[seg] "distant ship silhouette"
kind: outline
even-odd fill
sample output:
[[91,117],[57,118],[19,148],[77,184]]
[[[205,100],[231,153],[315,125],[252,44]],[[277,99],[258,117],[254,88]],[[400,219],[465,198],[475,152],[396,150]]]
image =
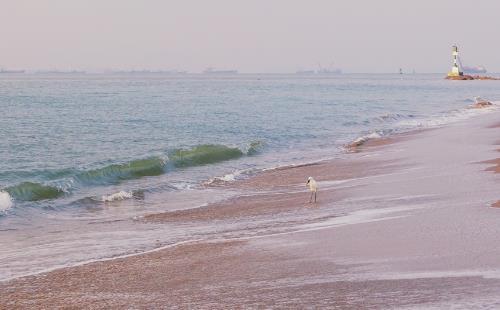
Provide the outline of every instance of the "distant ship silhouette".
[[203,71],[204,74],[236,74],[239,72],[236,70],[217,70],[211,67],[210,67]]
[[25,70],[6,70],[2,68],[0,70],[1,75],[2,74],[20,74],[25,73]]

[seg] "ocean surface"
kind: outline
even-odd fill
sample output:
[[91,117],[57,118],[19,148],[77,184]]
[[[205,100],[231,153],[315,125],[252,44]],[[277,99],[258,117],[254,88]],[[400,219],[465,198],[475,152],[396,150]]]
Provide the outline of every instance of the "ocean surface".
[[140,75],[71,74],[63,75],[4,75],[0,76],[0,280],[119,255],[125,255],[217,234],[216,228],[208,227],[134,224],[133,219],[150,213],[198,207],[236,194],[202,186],[217,179],[228,181],[248,177],[263,169],[346,156],[345,145],[359,139],[384,136],[416,129],[441,126],[488,112],[466,108],[476,95],[493,101],[500,98],[499,81],[446,81],[441,74],[393,75],[389,74],[297,75]]

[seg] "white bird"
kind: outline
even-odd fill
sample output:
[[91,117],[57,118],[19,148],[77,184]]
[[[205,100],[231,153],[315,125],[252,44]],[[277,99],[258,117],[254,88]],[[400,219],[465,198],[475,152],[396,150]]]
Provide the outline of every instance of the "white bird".
[[313,195],[314,193],[314,202],[316,202],[317,191],[318,189],[317,183],[314,179],[313,177],[309,177],[307,181],[306,186],[308,186],[311,193],[310,201],[309,201],[311,204]]

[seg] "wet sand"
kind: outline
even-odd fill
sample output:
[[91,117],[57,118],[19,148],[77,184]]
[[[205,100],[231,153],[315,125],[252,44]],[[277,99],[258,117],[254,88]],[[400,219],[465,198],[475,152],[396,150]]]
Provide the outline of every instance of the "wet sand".
[[[486,171],[492,171],[495,173],[500,173],[500,158],[495,158],[497,159],[489,160],[482,163],[494,165],[487,168]],[[500,208],[500,200],[492,204],[491,207],[498,208]],[[495,126],[491,126],[490,128],[500,128],[500,124],[496,124]]]
[[496,173],[500,173],[500,158],[498,158],[496,159],[485,161],[483,163],[492,165],[494,165],[487,168],[486,171],[492,171]]
[[326,187],[321,189],[317,203],[309,203],[310,195],[306,188],[305,179],[310,175],[314,175],[319,182],[343,180],[353,178],[357,178],[384,173],[397,169],[399,165],[395,162],[360,160],[354,163],[336,160],[292,167],[284,167],[263,172],[249,178],[234,182],[209,185],[213,187],[227,188],[232,190],[236,189],[244,193],[228,200],[197,208],[147,215],[142,220],[153,222],[199,221],[232,219],[255,216],[274,215],[308,207],[320,208],[346,197],[344,191]]
[[[270,170],[240,181],[210,185],[221,189],[238,190],[242,195],[206,207],[149,215],[137,221],[163,224],[191,222],[218,225],[239,220],[280,218],[298,212],[332,216],[316,221],[299,221],[284,233],[260,234],[235,238],[192,242],[144,254],[68,268],[0,283],[0,308],[201,308],[336,308],[340,309],[420,307],[440,309],[458,305],[463,308],[500,307],[497,296],[500,289],[500,211],[489,206],[500,198],[497,175],[483,171],[494,164],[495,143],[498,131],[492,124],[498,124],[500,113],[495,113],[440,129],[420,132],[401,139],[388,140],[380,144],[358,146],[357,152],[342,159],[307,165]],[[319,182],[318,203],[309,205],[305,179],[312,174]]]
[[228,242],[183,245],[173,249],[104,263],[96,263],[76,268],[58,270],[47,275],[14,281],[7,286],[2,287],[2,301],[0,305],[6,309],[35,307],[40,308],[90,308],[94,309],[125,308],[149,309],[154,308],[284,308],[328,307],[357,309],[367,307],[385,308],[441,301],[443,296],[465,300],[474,296],[471,287],[495,294],[500,284],[498,279],[483,279],[477,276],[430,278],[370,280],[352,280],[344,276],[350,273],[356,273],[360,266],[338,265],[333,262],[301,255],[292,255],[259,243],[257,248],[251,242],[236,241]]

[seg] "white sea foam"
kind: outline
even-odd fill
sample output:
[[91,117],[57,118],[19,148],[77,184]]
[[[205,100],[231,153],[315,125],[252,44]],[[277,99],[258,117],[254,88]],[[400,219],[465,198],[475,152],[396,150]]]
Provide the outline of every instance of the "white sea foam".
[[6,211],[6,210],[10,209],[13,205],[13,203],[10,195],[9,194],[9,193],[2,191],[0,191],[0,212]]
[[399,121],[396,125],[397,127],[410,128],[416,128],[414,127],[424,128],[437,127],[456,122],[468,119],[475,116],[487,113],[494,111],[498,109],[498,102],[493,102],[492,106],[479,109],[473,109],[469,108],[457,110],[444,114],[440,114],[432,116],[428,118],[418,119],[410,119]]
[[206,185],[211,185],[220,183],[231,182],[235,181],[236,179],[234,174],[227,174],[221,177],[216,177],[212,178],[205,182],[203,183]]
[[382,136],[380,133],[376,132],[372,132],[372,133],[362,136],[356,139],[351,143],[354,145],[360,145],[368,141],[368,140],[377,139],[381,138]]
[[109,195],[103,195],[102,197],[102,201],[105,202],[109,202],[122,200],[129,199],[133,197],[133,193],[131,192],[122,191]]
[[235,181],[237,176],[241,174],[241,172],[237,171],[235,171],[235,172],[227,174],[221,177],[217,177],[213,179],[215,179],[226,182],[230,182]]
[[248,170],[236,170],[233,172],[220,177],[215,177],[210,179],[206,182],[203,184],[209,185],[213,184],[229,182],[233,182],[236,180],[242,175],[250,172],[254,170],[250,169],[246,169]]

